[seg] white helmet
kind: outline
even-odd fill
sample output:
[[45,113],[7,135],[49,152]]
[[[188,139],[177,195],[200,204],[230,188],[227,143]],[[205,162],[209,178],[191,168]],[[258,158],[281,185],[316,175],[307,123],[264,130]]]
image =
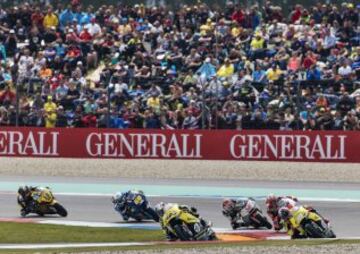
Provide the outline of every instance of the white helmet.
[[121,192],[117,192],[116,194],[112,196],[112,203],[116,203],[120,201],[122,199],[123,195],[123,193]]
[[162,217],[164,214],[165,203],[163,202],[161,202],[157,204],[154,208],[155,212],[160,216],[158,217]]

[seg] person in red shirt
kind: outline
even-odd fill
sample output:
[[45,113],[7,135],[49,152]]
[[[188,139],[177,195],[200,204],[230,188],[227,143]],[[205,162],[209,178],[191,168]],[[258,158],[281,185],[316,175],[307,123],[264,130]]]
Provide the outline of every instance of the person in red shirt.
[[302,9],[301,5],[296,5],[294,10],[291,14],[291,21],[292,23],[296,23],[301,17],[302,13]]
[[244,23],[245,19],[245,15],[243,11],[240,8],[236,10],[232,15],[231,19],[241,25]]
[[87,43],[91,41],[93,39],[91,35],[86,27],[84,27],[84,28],[81,33],[80,32],[79,38],[81,41],[82,42]]
[[91,110],[89,113],[82,118],[83,123],[84,127],[91,128],[96,128],[97,126],[97,118]]
[[31,16],[31,20],[32,24],[37,26],[38,28],[42,28],[43,26],[43,22],[44,16],[41,12],[39,7],[37,7],[35,11]]
[[0,103],[3,105],[7,105],[15,103],[16,97],[16,96],[15,92],[11,91],[9,84],[8,86],[6,86],[4,91],[0,96]]
[[308,69],[315,64],[316,64],[317,60],[316,62],[316,57],[311,53],[313,52],[308,52],[305,58],[304,57],[303,65],[305,69]]

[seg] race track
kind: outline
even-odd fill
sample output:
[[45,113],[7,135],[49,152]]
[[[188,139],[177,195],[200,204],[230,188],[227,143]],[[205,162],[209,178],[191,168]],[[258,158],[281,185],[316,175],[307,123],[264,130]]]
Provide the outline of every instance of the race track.
[[[112,205],[109,194],[91,196],[73,194],[67,194],[57,195],[57,199],[68,209],[70,215],[66,218],[48,217],[52,220],[84,221],[122,223],[119,215],[113,211]],[[360,223],[358,216],[360,208],[360,202],[339,202],[333,201],[329,202],[319,201],[306,201],[305,203],[314,207],[325,217],[330,219],[334,230],[338,237],[360,237],[359,229]],[[196,207],[201,215],[212,222],[216,228],[229,228],[229,223],[221,213],[221,197],[179,197],[157,196],[155,197],[150,197],[150,202],[154,205],[160,201],[177,203],[190,205]],[[243,182],[232,183],[228,181],[222,184],[229,186],[250,185],[253,187],[259,186],[277,186],[282,185],[284,191],[291,187],[296,188],[300,187],[325,189],[326,188],[334,188],[334,186],[339,186],[343,189],[357,189],[358,185],[344,184],[340,185],[334,184],[326,184],[314,183],[313,185],[309,184],[279,183]],[[0,193],[0,218],[19,218],[19,208],[16,203],[16,196],[14,191],[6,191],[2,190]],[[50,187],[53,181],[58,178],[45,178],[36,181],[49,182]],[[0,181],[10,181],[14,182],[19,180],[18,178],[4,177]],[[102,184],[106,185],[115,182],[109,178],[108,180],[103,180]],[[179,180],[177,184],[182,185],[191,183],[191,181],[183,181]],[[31,183],[35,180],[30,178],[28,179],[22,179],[21,182],[27,182]],[[177,180],[172,180],[170,183],[166,180],[161,184],[175,184]],[[148,180],[137,180],[136,186],[141,185],[141,181],[152,183]],[[95,179],[89,179],[83,178],[81,182],[91,182]],[[209,182],[200,182],[199,185],[209,185]],[[258,200],[259,204],[263,207],[264,200]],[[125,181],[128,185],[130,180],[123,179],[119,182]],[[212,183],[221,186],[222,182]],[[74,179],[80,181],[81,179]]]

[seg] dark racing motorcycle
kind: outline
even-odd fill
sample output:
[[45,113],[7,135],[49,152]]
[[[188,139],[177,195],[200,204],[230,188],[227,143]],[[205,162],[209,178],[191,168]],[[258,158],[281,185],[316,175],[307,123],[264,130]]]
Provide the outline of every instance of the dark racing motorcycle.
[[113,202],[115,206],[115,210],[120,213],[125,220],[132,218],[139,222],[145,220],[153,220],[159,223],[159,216],[150,205],[145,195],[141,192],[127,192],[126,196],[122,196],[118,199],[114,199]]
[[238,220],[240,221],[240,225],[249,227],[253,227],[256,229],[265,227],[266,228],[271,229],[272,225],[264,214],[260,208],[252,198],[249,198],[244,204],[243,208],[240,211],[237,215],[236,214]]

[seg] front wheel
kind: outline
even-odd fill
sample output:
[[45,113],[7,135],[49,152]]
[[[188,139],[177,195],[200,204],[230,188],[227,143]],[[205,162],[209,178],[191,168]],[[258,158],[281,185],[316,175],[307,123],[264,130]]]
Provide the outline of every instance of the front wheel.
[[68,214],[66,210],[61,204],[57,203],[56,203],[53,205],[57,213],[62,217],[67,217]]
[[175,225],[174,226],[173,228],[175,232],[177,237],[182,241],[190,241],[192,238],[190,234],[184,230],[182,225],[177,225],[179,224]]
[[313,221],[309,221],[304,225],[304,229],[309,237],[316,238],[327,238],[325,234],[324,235],[324,231],[317,223]]

